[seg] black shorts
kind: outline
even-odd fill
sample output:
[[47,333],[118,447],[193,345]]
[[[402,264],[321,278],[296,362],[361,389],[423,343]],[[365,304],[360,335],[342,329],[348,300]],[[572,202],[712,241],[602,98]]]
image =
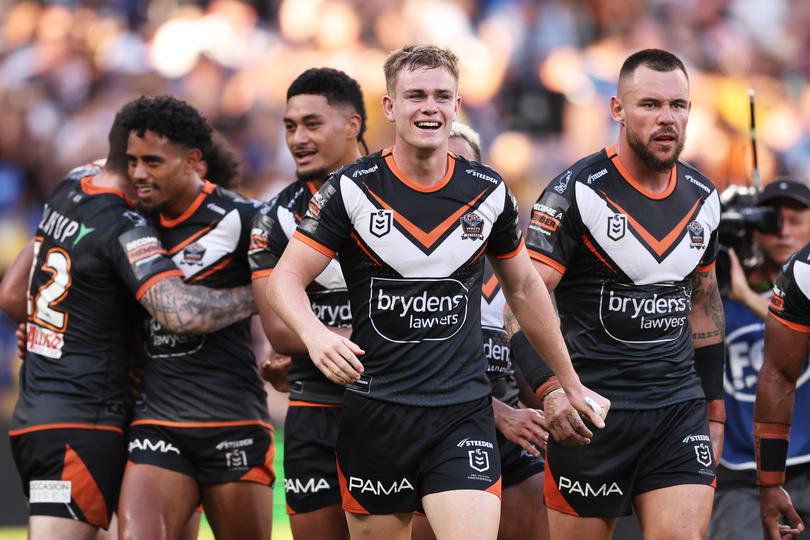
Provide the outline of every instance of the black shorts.
[[544,499],[547,507],[566,514],[589,517],[615,517],[631,514],[632,498],[647,491],[676,485],[691,484],[715,485],[716,476],[708,425],[706,404],[704,400],[692,400],[652,410],[611,410],[606,420],[606,427],[601,430],[592,428],[594,435],[590,444],[581,446],[561,446],[550,438],[546,455],[546,469],[544,481]]
[[499,451],[501,456],[502,484],[503,489],[519,484],[529,478],[538,474],[542,474],[544,470],[544,460],[540,457],[534,457],[518,445],[508,440],[499,432],[497,432]]
[[247,481],[271,486],[275,479],[273,467],[274,450],[273,441],[273,427],[266,423],[258,421],[230,422],[202,427],[183,427],[159,424],[154,421],[139,421],[133,423],[130,429],[128,450],[130,463],[152,465],[190,476],[202,484],[217,484],[240,481]]
[[52,516],[79,520],[107,530],[112,514],[116,509],[126,456],[125,440],[122,430],[116,426],[108,429],[53,429],[33,430],[11,436],[11,447],[25,495],[29,502],[29,515]]
[[500,497],[501,479],[500,462],[490,396],[453,406],[435,407],[420,407],[392,404],[366,398],[347,392],[337,445],[338,471],[344,510],[359,514],[388,514],[421,511],[421,498],[427,494],[461,489],[489,491]]
[[338,406],[314,404],[308,405],[291,402],[286,417],[284,433],[284,471],[287,512],[291,514],[311,512],[328,506],[340,504],[341,498],[338,480],[335,451],[342,407]]

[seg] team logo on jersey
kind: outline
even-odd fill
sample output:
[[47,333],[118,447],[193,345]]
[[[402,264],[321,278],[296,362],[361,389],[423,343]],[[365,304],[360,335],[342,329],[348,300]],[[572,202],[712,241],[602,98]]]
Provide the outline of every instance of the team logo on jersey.
[[123,216],[127,218],[137,226],[146,226],[147,222],[145,218],[136,212],[132,211],[123,211]]
[[705,249],[705,239],[704,228],[699,222],[695,220],[690,223],[687,228],[690,238],[690,248],[701,249]]
[[489,454],[486,450],[479,448],[468,451],[469,460],[469,464],[472,469],[478,472],[484,472],[490,469]]
[[381,209],[371,213],[370,220],[370,226],[369,226],[371,234],[379,238],[385,236],[390,232],[393,219],[393,212],[390,210],[385,210]]
[[474,212],[470,212],[461,217],[460,220],[463,232],[461,239],[483,240],[484,238],[483,233],[484,219]]
[[698,463],[704,466],[709,467],[712,463],[711,449],[706,443],[701,443],[694,446]]
[[203,266],[203,260],[206,250],[205,246],[197,242],[195,242],[183,248],[183,258],[181,263],[186,265],[193,266],[191,265]]
[[607,236],[612,240],[617,241],[621,239],[625,236],[627,227],[627,217],[623,214],[614,214],[608,217],[607,230]]
[[564,194],[569,184],[573,172],[569,170],[561,176],[558,183],[553,189],[560,194]]

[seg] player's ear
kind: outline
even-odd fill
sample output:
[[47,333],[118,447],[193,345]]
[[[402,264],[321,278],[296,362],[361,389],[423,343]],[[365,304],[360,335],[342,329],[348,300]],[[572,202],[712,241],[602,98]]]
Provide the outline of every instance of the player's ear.
[[362,120],[359,114],[355,113],[348,116],[345,128],[346,134],[346,138],[349,139],[356,140],[360,131],[362,123]]
[[[185,160],[184,160],[186,167],[190,170],[199,171],[199,165],[202,160],[202,153],[200,149],[196,148],[191,148],[186,151]],[[207,171],[207,165],[206,168]]]
[[611,116],[613,120],[623,126],[625,125],[625,112],[620,98],[616,96],[612,96],[610,102],[610,106]]
[[389,122],[394,122],[395,119],[393,110],[394,106],[393,98],[385,94],[382,98],[383,111],[386,118]]

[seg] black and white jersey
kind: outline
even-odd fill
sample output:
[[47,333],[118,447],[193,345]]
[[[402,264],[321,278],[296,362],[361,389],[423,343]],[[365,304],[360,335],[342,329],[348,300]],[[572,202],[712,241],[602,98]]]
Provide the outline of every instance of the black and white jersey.
[[807,244],[785,264],[773,290],[769,310],[772,317],[785,326],[796,331],[804,333],[810,333],[810,244]]
[[694,351],[688,319],[691,306],[691,279],[695,271],[709,269],[714,264],[717,248],[716,234],[720,213],[719,197],[712,183],[692,167],[680,161],[673,167],[667,189],[658,195],[645,190],[625,169],[612,147],[582,159],[551,182],[534,206],[526,242],[531,256],[564,274],[555,292],[564,336],[575,367],[584,384],[609,398],[616,409],[648,409],[704,396],[693,366]]
[[140,308],[133,298],[140,299],[150,286],[162,279],[182,275],[166,255],[155,229],[130,204],[122,192],[98,187],[91,180],[102,171],[93,165],[74,169],[58,186],[46,204],[34,240],[34,259],[28,291],[27,352],[20,374],[20,394],[12,421],[12,429],[18,433],[28,428],[41,429],[51,426],[109,426],[119,430],[125,421],[124,399],[127,391],[127,373],[133,342],[132,327],[137,324]]
[[[145,338],[146,362],[142,387],[135,409],[135,420],[139,423],[170,422],[174,425],[253,420],[267,421],[266,396],[251,347],[249,318],[212,333],[197,335],[177,335],[163,328],[152,318],[146,321]],[[174,220],[161,215],[157,229],[169,255],[183,274],[186,282],[217,289],[250,284],[250,272],[247,254],[251,224],[260,206],[258,202],[242,198],[235,193],[205,182],[201,192],[186,211]]]
[[[315,182],[299,180],[286,187],[255,216],[252,228],[249,255],[253,279],[269,275],[281,256],[297,226],[306,212],[311,198],[317,190]],[[333,259],[326,268],[306,289],[313,311],[321,322],[331,327],[351,327],[351,310],[347,286],[338,261]],[[342,404],[344,387],[328,380],[314,364],[307,355],[293,357],[288,377],[291,383],[290,399],[325,404]]]
[[442,406],[474,400],[490,393],[482,344],[480,305],[484,254],[509,259],[522,249],[516,203],[502,179],[492,169],[448,153],[446,175],[429,189],[412,182],[397,169],[390,149],[365,157],[334,173],[311,199],[309,209],[294,236],[330,258],[339,253],[351,300],[353,339],[366,353],[361,359],[366,369],[361,379],[346,389],[382,401],[421,406]]
[[504,294],[488,260],[485,260],[482,288],[482,302],[481,313],[484,354],[487,359],[487,374],[492,385],[492,393],[493,397],[512,406],[517,406],[519,391],[515,377],[510,355],[510,348],[509,337],[504,325],[504,310],[506,303]]

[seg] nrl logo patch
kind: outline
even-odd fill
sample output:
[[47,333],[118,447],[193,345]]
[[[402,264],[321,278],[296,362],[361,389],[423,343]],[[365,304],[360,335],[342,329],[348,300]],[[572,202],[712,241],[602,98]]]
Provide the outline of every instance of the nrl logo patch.
[[473,212],[470,212],[461,217],[460,220],[463,232],[461,239],[484,240],[483,231],[484,220],[477,214]]
[[711,448],[706,444],[702,443],[694,446],[698,463],[704,466],[709,467],[712,463]]
[[392,223],[393,213],[391,210],[378,210],[370,214],[370,233],[379,238],[380,238],[386,235],[390,232]]
[[690,238],[690,248],[701,249],[705,249],[705,241],[704,228],[699,222],[695,220],[690,223],[687,228]]
[[468,451],[469,460],[469,464],[472,469],[479,472],[485,472],[490,468],[489,459],[489,455],[487,451],[477,448],[477,449]]
[[627,225],[627,217],[623,214],[614,214],[608,217],[607,230],[607,236],[612,240],[617,241],[625,236]]

